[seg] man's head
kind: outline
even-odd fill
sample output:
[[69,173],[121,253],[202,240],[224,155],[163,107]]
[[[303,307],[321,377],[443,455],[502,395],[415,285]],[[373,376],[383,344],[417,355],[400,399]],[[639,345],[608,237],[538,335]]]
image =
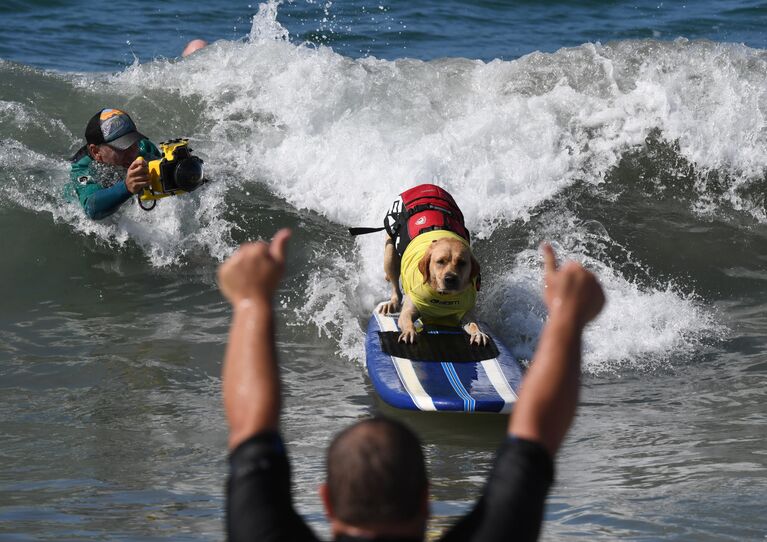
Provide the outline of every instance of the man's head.
[[145,137],[138,132],[134,123],[128,114],[118,109],[102,109],[91,118],[86,127],[85,136],[89,153],[95,160],[108,164],[128,167],[138,155],[138,142]]
[[362,530],[379,535],[396,534],[417,537],[423,536],[428,515],[428,485],[424,458],[420,443],[415,434],[402,424],[390,419],[379,417],[360,422],[346,429],[335,438],[328,451],[327,460],[327,483],[321,490],[327,513],[334,526],[334,530]]

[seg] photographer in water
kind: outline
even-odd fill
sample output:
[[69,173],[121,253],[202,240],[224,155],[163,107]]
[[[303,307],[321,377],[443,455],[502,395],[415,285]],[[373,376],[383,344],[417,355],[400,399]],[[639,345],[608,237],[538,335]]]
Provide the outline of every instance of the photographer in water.
[[161,158],[161,153],[153,143],[138,131],[135,124],[127,113],[118,109],[107,108],[101,110],[92,117],[86,126],[85,135],[86,145],[80,148],[71,159],[70,182],[68,186],[72,196],[76,195],[86,215],[91,219],[98,220],[108,217],[118,210],[121,205],[150,185],[150,179],[147,161]]
[[136,130],[135,124],[125,112],[115,109],[104,109],[92,117],[86,129],[86,144],[72,158],[70,188],[72,197],[76,194],[87,216],[97,220],[113,214],[121,205],[135,194],[139,195],[138,202],[142,210],[151,211],[159,199],[191,192],[206,182],[203,171],[203,160],[193,155],[186,139],[181,138],[160,142],[160,150]]

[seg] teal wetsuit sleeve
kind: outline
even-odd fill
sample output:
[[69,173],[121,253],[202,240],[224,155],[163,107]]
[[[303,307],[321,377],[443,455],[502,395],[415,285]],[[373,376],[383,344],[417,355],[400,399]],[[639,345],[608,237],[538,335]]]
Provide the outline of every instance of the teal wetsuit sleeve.
[[133,196],[128,190],[125,181],[121,181],[108,188],[103,188],[92,193],[85,198],[83,202],[83,209],[88,217],[95,220],[99,220],[107,217],[114,213],[121,205]]
[[85,157],[72,165],[70,174],[69,193],[75,194],[86,215],[91,219],[100,220],[112,214],[126,201],[133,195],[128,190],[124,180],[119,182],[108,188],[102,187],[91,175],[90,167],[91,161],[89,157]]

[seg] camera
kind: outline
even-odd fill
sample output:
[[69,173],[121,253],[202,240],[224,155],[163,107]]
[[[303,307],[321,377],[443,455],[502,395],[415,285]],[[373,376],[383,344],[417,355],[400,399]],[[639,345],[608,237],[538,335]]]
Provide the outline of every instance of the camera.
[[208,181],[204,178],[203,165],[203,160],[193,155],[186,139],[180,138],[159,143],[163,158],[147,162],[149,171],[150,185],[141,192],[138,199],[141,208],[147,211],[154,209],[158,199],[182,194],[193,191]]

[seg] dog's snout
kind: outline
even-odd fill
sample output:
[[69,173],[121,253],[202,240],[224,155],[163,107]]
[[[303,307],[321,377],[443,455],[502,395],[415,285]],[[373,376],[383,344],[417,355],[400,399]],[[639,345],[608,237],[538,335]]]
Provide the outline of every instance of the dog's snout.
[[454,287],[458,285],[459,283],[459,279],[457,275],[453,273],[449,273],[444,276],[444,281],[446,286]]

